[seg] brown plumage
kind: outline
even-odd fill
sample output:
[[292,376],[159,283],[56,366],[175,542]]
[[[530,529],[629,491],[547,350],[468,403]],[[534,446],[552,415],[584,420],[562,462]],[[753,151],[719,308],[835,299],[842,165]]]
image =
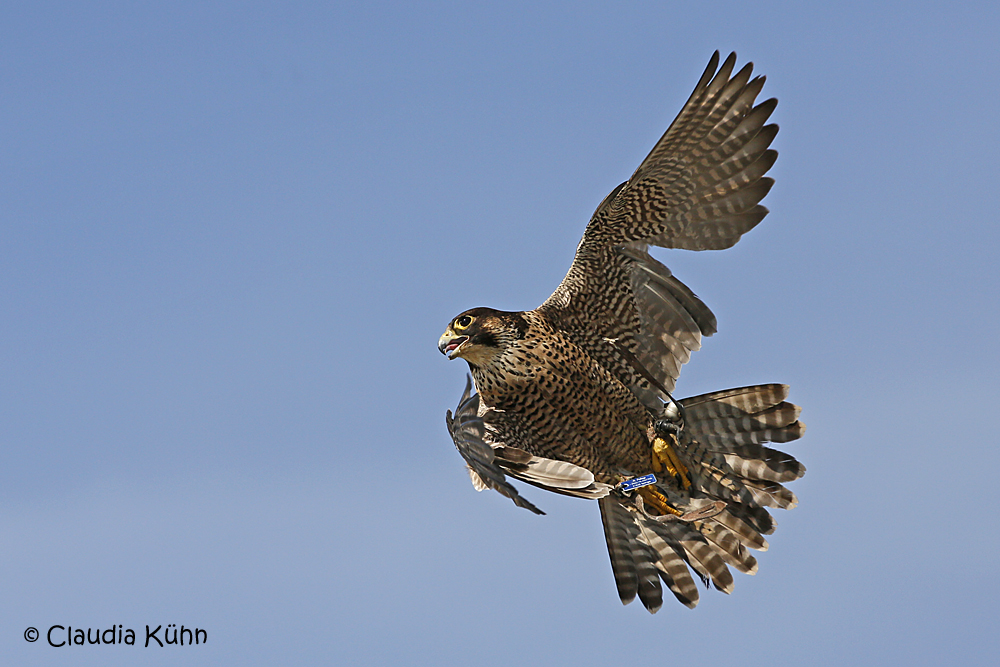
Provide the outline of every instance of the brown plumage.
[[[734,585],[728,566],[753,574],[758,566],[746,549],[764,550],[775,525],[765,507],[794,508],[797,498],[782,485],[802,476],[805,468],[793,458],[761,443],[795,440],[804,430],[782,384],[746,387],[675,401],[670,395],[682,364],[716,328],[715,317],[704,303],[647,252],[647,245],[696,250],[728,248],[765,217],[767,210],[759,204],[774,182],[764,176],[778,155],[769,148],[778,127],[764,124],[777,103],[773,99],[754,105],[764,77],[751,78],[751,64],[734,74],[735,53],[720,66],[716,52],[686,105],[629,181],[612,190],[591,218],[568,274],[549,299],[535,310],[515,313],[477,307],[454,318],[438,344],[443,354],[468,361],[478,394],[471,395],[468,386],[455,416],[448,412],[448,427],[477,489],[493,488],[527,509],[542,513],[505,480],[507,475],[554,492],[598,500],[619,595],[626,604],[637,596],[652,613],[662,604],[661,580],[685,606],[697,605],[698,591],[689,571],[727,593]],[[625,490],[621,482],[653,473],[657,483],[638,490]]]

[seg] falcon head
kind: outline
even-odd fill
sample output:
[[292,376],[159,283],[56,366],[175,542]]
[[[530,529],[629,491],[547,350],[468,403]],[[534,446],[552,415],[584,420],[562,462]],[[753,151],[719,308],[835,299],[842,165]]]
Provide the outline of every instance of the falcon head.
[[487,308],[475,308],[466,311],[455,317],[439,340],[438,349],[450,359],[463,358],[472,365],[479,366],[489,365],[491,361],[503,353],[513,341],[523,337],[527,325],[519,313],[510,313]]

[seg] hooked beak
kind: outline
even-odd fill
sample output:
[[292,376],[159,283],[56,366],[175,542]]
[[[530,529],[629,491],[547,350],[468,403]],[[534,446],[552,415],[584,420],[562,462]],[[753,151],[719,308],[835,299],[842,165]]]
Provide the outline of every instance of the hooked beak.
[[462,336],[456,335],[450,328],[439,338],[438,348],[441,353],[446,355],[450,359],[454,359],[460,348],[469,340],[468,336]]

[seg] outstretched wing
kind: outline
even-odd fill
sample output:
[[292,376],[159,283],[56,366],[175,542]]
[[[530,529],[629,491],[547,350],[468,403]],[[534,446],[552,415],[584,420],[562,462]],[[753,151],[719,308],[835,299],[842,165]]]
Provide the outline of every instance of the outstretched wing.
[[717,71],[720,56],[716,51],[691,96],[673,123],[629,180],[612,191],[599,206],[587,228],[569,272],[554,293],[538,310],[643,397],[652,396],[648,385],[604,338],[618,339],[666,387],[672,390],[681,366],[700,345],[701,338],[716,332],[716,321],[708,307],[647,252],[647,245],[694,250],[726,249],[763,219],[768,210],[759,204],[774,182],[764,175],[776,160],[777,152],[768,148],[778,129],[776,125],[764,125],[778,101],[771,99],[754,106],[765,77],[751,77],[752,63],[733,75],[736,56],[731,54]]

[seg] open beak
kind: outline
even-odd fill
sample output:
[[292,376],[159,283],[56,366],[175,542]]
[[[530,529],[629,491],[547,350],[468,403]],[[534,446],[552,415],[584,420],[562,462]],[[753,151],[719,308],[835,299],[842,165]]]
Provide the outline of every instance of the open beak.
[[469,340],[468,336],[462,336],[456,335],[450,328],[440,337],[438,347],[439,351],[450,359],[454,359],[459,349]]

